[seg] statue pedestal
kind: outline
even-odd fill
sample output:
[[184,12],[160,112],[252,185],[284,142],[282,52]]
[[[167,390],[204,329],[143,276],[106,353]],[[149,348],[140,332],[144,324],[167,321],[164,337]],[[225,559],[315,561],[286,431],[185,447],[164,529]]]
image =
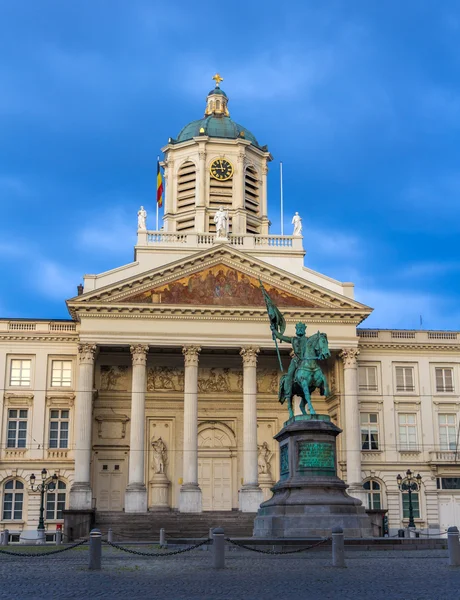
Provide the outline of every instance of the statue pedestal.
[[347,485],[336,475],[336,437],[342,430],[330,422],[328,415],[305,416],[301,415],[289,420],[275,437],[280,446],[280,480],[272,487],[273,497],[261,504],[254,525],[254,536],[286,538],[291,537],[323,537],[330,536],[333,527],[343,527],[345,537],[372,537],[372,527],[370,521],[360,500],[351,497],[346,493]]
[[170,482],[164,473],[155,473],[149,483],[151,494],[150,493],[151,502],[148,508],[149,511],[170,511],[169,500],[169,492]]
[[262,473],[264,474],[259,474],[258,478],[259,486],[262,490],[263,494],[263,500],[264,502],[271,498],[272,494],[271,489],[273,485],[273,481],[270,474],[266,473]]

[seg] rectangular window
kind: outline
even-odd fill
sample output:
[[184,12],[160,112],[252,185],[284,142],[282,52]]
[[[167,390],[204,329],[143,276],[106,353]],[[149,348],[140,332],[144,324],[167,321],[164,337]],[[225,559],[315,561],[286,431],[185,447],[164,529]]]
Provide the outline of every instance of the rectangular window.
[[399,442],[400,450],[417,450],[417,433],[416,414],[412,413],[407,414],[398,414],[399,432]]
[[[419,492],[411,492],[411,497],[413,510],[413,514],[414,518],[420,518],[420,513]],[[407,519],[410,517],[409,512],[409,493],[402,493],[403,507],[403,518]]]
[[444,477],[440,478],[437,478],[437,489],[450,490],[460,490],[460,477]]
[[27,424],[28,409],[8,409],[8,420],[7,443],[7,448],[26,448]]
[[361,426],[361,430],[362,450],[378,450],[379,448],[378,413],[360,413]]
[[51,386],[56,387],[70,387],[72,384],[72,361],[64,360],[52,360],[52,371]]
[[49,448],[68,448],[69,424],[69,410],[60,410],[54,409],[50,411],[50,425]]
[[438,418],[439,424],[439,430],[440,450],[456,450],[457,446],[457,439],[456,414],[439,414]]
[[30,386],[31,382],[31,359],[11,359],[10,378],[10,386]]
[[435,367],[436,392],[454,392],[453,377],[453,368]]
[[358,370],[359,378],[359,391],[378,391],[377,380],[377,368],[374,366],[359,366]]
[[395,367],[396,377],[396,392],[415,392],[414,377],[414,367]]

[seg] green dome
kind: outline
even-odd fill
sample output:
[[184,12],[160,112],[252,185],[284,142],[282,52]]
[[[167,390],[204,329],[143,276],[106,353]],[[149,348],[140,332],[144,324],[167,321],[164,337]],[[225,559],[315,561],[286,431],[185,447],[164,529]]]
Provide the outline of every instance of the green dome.
[[[185,126],[180,132],[177,138],[174,142],[177,143],[183,142],[202,135],[218,138],[235,139],[244,139],[250,142],[257,147],[260,147],[258,142],[254,135],[249,130],[233,121],[230,117],[221,115],[217,116],[211,115],[198,120],[193,121]],[[199,131],[204,128],[204,132]]]
[[221,89],[217,87],[215,88],[209,92],[208,96],[211,95],[222,95],[227,98],[227,94]]

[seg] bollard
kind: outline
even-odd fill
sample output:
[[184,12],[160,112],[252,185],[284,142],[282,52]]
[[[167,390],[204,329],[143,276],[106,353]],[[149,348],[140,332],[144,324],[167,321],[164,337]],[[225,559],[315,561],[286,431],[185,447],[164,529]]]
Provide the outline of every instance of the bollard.
[[58,546],[62,544],[62,531],[57,529],[55,539],[55,544]]
[[460,566],[460,549],[459,532],[458,527],[454,526],[448,528],[448,535],[447,533],[448,543],[449,565],[452,566]]
[[101,564],[102,542],[102,535],[100,529],[94,529],[90,532],[89,567],[90,570],[101,570]]
[[209,539],[213,540],[213,529],[212,526],[209,530]]
[[159,543],[162,548],[166,547],[165,530],[166,529],[162,528],[160,530],[160,541]]
[[332,561],[333,567],[345,568],[346,566],[345,562],[344,545],[344,538],[343,529],[340,527],[334,527],[332,530]]
[[9,530],[7,529],[6,528],[3,532],[3,536],[2,545],[4,546],[8,546],[9,542]]
[[225,548],[224,529],[220,527],[213,529],[213,543],[212,547],[213,551],[213,568],[218,569],[225,569]]
[[110,528],[108,529],[107,540],[108,542],[113,543],[113,532],[112,528]]

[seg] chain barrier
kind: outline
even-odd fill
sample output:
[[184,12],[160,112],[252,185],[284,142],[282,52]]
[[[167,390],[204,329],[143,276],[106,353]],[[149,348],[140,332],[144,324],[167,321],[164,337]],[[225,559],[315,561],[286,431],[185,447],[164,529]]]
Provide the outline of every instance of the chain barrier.
[[167,552],[161,553],[155,553],[145,552],[129,549],[119,545],[112,542],[104,541],[103,543],[120,550],[132,554],[142,556],[152,557],[156,557],[171,556],[181,554],[193,550],[210,542],[210,538],[187,548],[174,551]]
[[83,540],[76,543],[71,546],[66,547],[55,550],[44,552],[35,552],[31,553],[21,552],[14,552],[0,549],[0,554],[5,554],[14,556],[31,558],[32,557],[41,557],[64,552],[75,548],[84,544],[88,544],[88,538]]
[[229,538],[225,538],[225,542],[226,541],[238,547],[246,549],[254,552],[271,555],[277,555],[292,554],[307,551],[314,548],[326,543],[326,542],[331,540],[331,538],[326,538],[321,540],[317,543],[309,546],[298,549],[286,551],[266,550],[251,547],[240,542],[237,542]]

